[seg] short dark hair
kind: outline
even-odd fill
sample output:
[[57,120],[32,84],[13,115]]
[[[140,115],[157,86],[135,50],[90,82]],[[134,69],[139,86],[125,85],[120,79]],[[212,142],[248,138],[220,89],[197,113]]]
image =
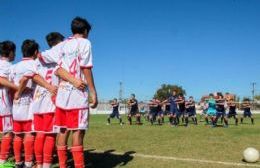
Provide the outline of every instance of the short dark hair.
[[0,54],[2,57],[6,57],[8,58],[11,52],[15,52],[16,50],[16,45],[11,41],[4,41],[0,43]]
[[80,17],[77,17],[73,19],[71,23],[71,30],[73,34],[84,34],[85,32],[86,30],[88,34],[91,29],[91,26],[89,22],[85,19]]
[[52,32],[46,35],[46,40],[50,48],[51,47],[52,47],[56,45],[64,40],[64,36],[58,32]]
[[28,40],[24,40],[21,48],[23,55],[23,57],[30,57],[34,56],[35,52],[39,50],[39,46],[37,42],[33,40],[27,39]]

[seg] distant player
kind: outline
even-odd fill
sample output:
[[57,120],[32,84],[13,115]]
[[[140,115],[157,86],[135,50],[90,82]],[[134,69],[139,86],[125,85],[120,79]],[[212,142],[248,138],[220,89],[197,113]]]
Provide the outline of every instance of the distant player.
[[16,167],[23,167],[22,154],[24,150],[25,167],[32,167],[33,161],[34,132],[33,125],[33,113],[29,109],[30,105],[32,101],[35,87],[35,82],[41,86],[45,88],[54,95],[56,94],[56,87],[54,87],[45,81],[42,77],[38,75],[38,71],[34,60],[38,54],[39,46],[34,40],[25,40],[22,45],[23,60],[14,65],[11,70],[11,78],[15,85],[19,85],[18,91],[15,93],[13,107],[13,131],[15,135],[13,143]]
[[235,120],[235,124],[238,125],[238,121],[237,112],[236,111],[237,107],[236,103],[235,103],[233,98],[229,99],[229,100],[227,104],[229,108],[228,118],[229,118],[233,117]]
[[131,94],[131,98],[129,99],[128,104],[127,102],[129,108],[128,119],[130,125],[132,125],[132,117],[135,117],[136,119],[136,124],[140,125],[141,123],[141,114],[139,113],[138,102],[136,98],[135,99],[135,94]]
[[241,118],[241,124],[243,124],[244,117],[245,118],[249,117],[251,119],[251,123],[254,124],[254,120],[251,110],[251,104],[249,99],[245,99],[243,103],[242,102],[242,107],[244,110],[243,116]]
[[223,95],[221,93],[220,95],[219,93],[218,98],[216,101],[217,108],[216,123],[216,125],[219,118],[224,120],[224,127],[228,127],[228,118],[227,120],[225,105],[226,107],[226,100],[225,100]]
[[183,125],[188,126],[188,117],[189,117],[187,113],[186,112],[185,102],[186,102],[185,98],[183,94],[181,94],[178,96],[177,105],[178,103],[179,113],[177,119],[179,124],[179,118],[181,118],[183,123],[185,122],[185,124]]
[[217,126],[216,125],[215,120],[216,122],[216,111],[217,113],[216,108],[216,101],[213,94],[210,94],[209,97],[209,99],[207,103],[207,113],[206,117],[207,121],[209,117],[210,118],[212,126],[213,127]]
[[165,104],[169,104],[170,106],[169,116],[169,120],[171,125],[176,126],[178,125],[177,116],[178,118],[178,107],[177,103],[178,99],[177,93],[174,89],[172,92],[172,95],[166,100],[162,102]]
[[163,107],[162,109],[163,103],[158,99],[156,99],[156,103],[158,104],[157,109],[157,117],[158,123],[160,126],[163,122],[164,124],[164,114]]
[[156,120],[156,119],[158,112],[158,104],[155,98],[153,98],[148,104],[150,112],[149,110],[149,120],[151,124],[152,126],[153,124]]
[[7,162],[10,152],[13,137],[12,130],[13,132],[12,111],[12,103],[11,92],[17,91],[18,87],[18,86],[14,85],[10,80],[10,69],[12,65],[11,62],[14,61],[15,55],[16,47],[14,43],[10,41],[4,41],[0,43],[0,123],[1,141],[0,162],[0,166],[7,167],[11,167],[14,165],[8,162]]
[[120,125],[123,125],[121,115],[120,117],[119,110],[119,103],[116,98],[112,101],[111,105],[112,107],[112,113],[108,116],[107,121],[107,125],[110,125],[111,122],[110,119],[116,117],[119,121]]
[[188,117],[191,117],[193,122],[194,122],[195,126],[196,125],[198,124],[196,114],[196,109],[195,102],[192,96],[190,96],[188,101],[186,101],[186,109]]

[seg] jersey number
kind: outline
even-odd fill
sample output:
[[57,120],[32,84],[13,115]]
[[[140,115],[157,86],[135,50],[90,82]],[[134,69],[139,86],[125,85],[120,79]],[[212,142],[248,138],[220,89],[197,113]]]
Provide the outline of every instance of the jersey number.
[[53,82],[52,81],[52,75],[53,71],[51,68],[49,71],[48,69],[45,77],[45,80],[49,83]]
[[76,69],[77,65],[77,59],[74,59],[69,68],[70,72],[70,74],[72,74],[75,78],[77,71]]

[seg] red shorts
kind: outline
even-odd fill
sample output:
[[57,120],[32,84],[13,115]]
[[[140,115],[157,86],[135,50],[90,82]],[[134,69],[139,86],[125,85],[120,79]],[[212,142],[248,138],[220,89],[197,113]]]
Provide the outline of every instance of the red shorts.
[[55,113],[48,113],[44,114],[34,114],[34,118],[33,122],[34,124],[34,128],[35,132],[53,133],[55,133],[54,128],[54,117]]
[[11,132],[13,130],[13,126],[12,115],[7,115],[9,116],[0,116],[0,132],[4,133]]
[[33,125],[32,120],[28,120],[30,121],[13,121],[13,131],[15,134],[28,133],[33,132]]
[[69,130],[83,130],[87,129],[88,125],[88,114],[89,110],[87,109],[68,110],[64,110],[57,107],[56,109],[55,118],[55,126],[62,128],[66,128]]

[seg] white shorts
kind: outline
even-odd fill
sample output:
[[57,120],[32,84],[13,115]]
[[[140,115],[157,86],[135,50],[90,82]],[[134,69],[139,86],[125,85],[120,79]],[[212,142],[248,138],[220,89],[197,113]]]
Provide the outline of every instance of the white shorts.
[[5,133],[12,132],[13,130],[13,122],[12,115],[7,115],[5,116],[0,116],[0,131],[1,133]]

